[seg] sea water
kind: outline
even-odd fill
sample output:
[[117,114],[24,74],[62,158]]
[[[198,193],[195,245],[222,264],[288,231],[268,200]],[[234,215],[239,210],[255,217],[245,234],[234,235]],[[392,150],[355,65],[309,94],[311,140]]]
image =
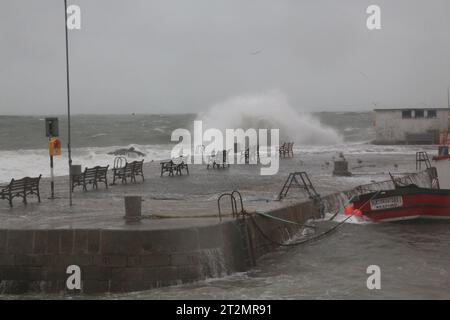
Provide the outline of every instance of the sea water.
[[[172,131],[178,128],[192,129],[194,120],[200,119],[211,125],[232,126],[227,122],[220,124],[211,115],[215,113],[213,106],[212,111],[202,114],[151,115],[147,114],[112,115],[73,115],[71,119],[72,153],[73,163],[88,167],[99,165],[112,165],[115,156],[107,154],[118,149],[132,147],[146,154],[145,162],[155,161],[170,158],[170,153],[176,142],[170,141]],[[270,121],[269,113],[263,111],[259,117],[259,123],[246,123],[247,112],[234,119],[239,127],[245,127],[250,125],[280,127],[280,132],[295,142],[294,149],[296,153],[318,154],[333,152],[343,152],[347,154],[372,153],[397,153],[413,154],[416,150],[423,150],[419,147],[395,146],[376,146],[369,143],[375,137],[372,125],[372,116],[371,112],[326,113],[307,114],[308,119],[314,119],[313,129],[299,127],[298,131],[308,137],[311,129],[317,135],[324,134],[325,138],[305,139],[289,136],[289,131],[297,119],[303,119],[303,115],[297,115],[295,119],[278,119],[275,123]],[[50,175],[49,165],[48,140],[45,136],[45,116],[0,116],[0,182],[6,182],[13,178],[20,178],[26,176],[36,176],[41,174],[45,177]],[[67,146],[67,120],[65,116],[60,116],[60,136],[63,147],[63,155],[54,159],[55,175],[67,175],[68,169]],[[216,118],[224,118],[219,113]]]

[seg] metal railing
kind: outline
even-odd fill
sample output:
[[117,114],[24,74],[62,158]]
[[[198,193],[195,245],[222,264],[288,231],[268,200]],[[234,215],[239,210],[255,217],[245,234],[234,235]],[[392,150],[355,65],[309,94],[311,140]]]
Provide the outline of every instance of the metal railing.
[[[222,221],[222,215],[221,200],[226,197],[229,197],[231,206],[232,213],[232,217],[238,219],[236,218],[243,217],[246,213],[243,203],[243,199],[241,194],[238,190],[234,190],[230,193],[224,193],[219,196],[217,202],[218,204],[219,220]],[[238,203],[237,199],[239,200],[240,208],[240,210],[238,210]]]

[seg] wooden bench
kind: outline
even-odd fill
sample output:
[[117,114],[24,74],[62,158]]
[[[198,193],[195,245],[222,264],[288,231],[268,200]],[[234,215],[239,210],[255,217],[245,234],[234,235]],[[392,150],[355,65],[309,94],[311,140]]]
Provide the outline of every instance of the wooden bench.
[[165,160],[160,162],[161,168],[161,178],[165,172],[169,172],[169,176],[174,174],[175,168],[175,166],[172,160]]
[[76,186],[82,186],[84,191],[87,191],[87,185],[92,184],[93,188],[98,189],[98,183],[104,183],[107,189],[108,188],[107,177],[107,173],[109,165],[104,167],[98,166],[91,168],[86,167],[84,172],[78,175],[72,175],[72,192]]
[[12,179],[10,183],[4,186],[0,186],[0,198],[4,200],[5,199],[9,201],[10,208],[13,206],[12,200],[17,197],[21,197],[23,199],[23,203],[27,204],[27,195],[36,195],[38,198],[38,202],[41,202],[40,196],[39,185],[41,176],[34,178],[26,177],[19,180]]
[[143,166],[144,159],[140,161],[126,162],[124,166],[119,167],[115,167],[111,170],[113,170],[113,186],[115,183],[116,179],[121,179],[122,183],[127,183],[127,178],[130,178],[131,182],[136,182],[136,176],[140,176],[142,177],[142,181],[144,181]]
[[279,152],[280,156],[286,157],[286,154],[288,157],[291,156],[293,157],[293,142],[287,142],[289,143],[284,142],[279,148]]
[[258,163],[260,158],[259,155],[259,145],[256,146],[251,146],[245,149],[245,151],[242,151],[241,154],[241,162],[244,157],[244,163],[247,164],[253,164]]
[[249,164],[250,156],[250,150],[251,149],[247,148],[243,151],[241,151],[241,162],[243,157],[244,158],[244,162],[245,164]]
[[186,157],[181,156],[178,158],[171,159],[169,160],[165,160],[160,162],[161,166],[161,175],[162,177],[165,172],[169,172],[169,176],[173,176],[174,174],[175,173],[181,175],[182,175],[182,171],[184,168],[189,176],[189,170]]
[[140,161],[134,161],[130,164],[132,164],[132,173],[133,171],[132,181],[136,182],[136,176],[140,176],[142,179],[142,181],[146,181],[145,180],[143,172],[143,167],[144,159]]
[[177,174],[182,175],[182,171],[183,169],[186,170],[187,175],[189,175],[189,170],[188,166],[187,157],[185,156],[181,156],[177,158],[175,158],[173,159],[173,163],[175,167]]
[[212,151],[210,155],[207,156],[207,169],[209,169],[211,167],[215,168],[215,162],[217,155],[215,152],[216,151]]
[[286,143],[284,142],[279,148],[279,154],[281,158],[281,156],[285,157],[286,151]]
[[293,152],[293,148],[294,142],[291,142],[287,144],[287,146],[286,151],[287,155],[292,157],[294,156]]
[[230,165],[228,159],[230,150],[224,150],[220,152],[219,151],[216,158],[216,162],[215,164],[218,168],[223,167],[221,168],[229,167]]
[[207,168],[208,170],[211,165],[213,169],[217,167],[218,168],[225,168],[226,166],[230,166],[228,161],[229,151],[225,150],[221,150],[223,151],[218,151],[216,154],[212,153],[210,157],[208,159]]

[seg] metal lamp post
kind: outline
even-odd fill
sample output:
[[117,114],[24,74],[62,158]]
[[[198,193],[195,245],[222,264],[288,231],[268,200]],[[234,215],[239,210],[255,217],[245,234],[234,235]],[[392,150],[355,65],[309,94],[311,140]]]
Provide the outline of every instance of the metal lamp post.
[[69,201],[71,207],[72,205],[72,181],[71,168],[72,164],[71,151],[71,126],[70,93],[69,60],[68,44],[68,40],[67,11],[67,0],[64,0],[65,32],[66,59],[66,70],[67,92],[67,105],[68,127],[68,153],[69,175]]

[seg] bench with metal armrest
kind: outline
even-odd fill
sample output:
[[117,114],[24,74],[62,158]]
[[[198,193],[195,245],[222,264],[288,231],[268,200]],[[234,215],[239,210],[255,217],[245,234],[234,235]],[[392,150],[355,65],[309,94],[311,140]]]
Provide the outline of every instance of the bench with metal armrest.
[[293,142],[287,142],[289,143],[284,142],[279,148],[279,152],[280,156],[286,157],[286,154],[288,157],[292,157],[294,156],[293,151]]
[[77,186],[82,186],[84,191],[87,191],[87,186],[91,184],[93,188],[98,189],[98,183],[104,183],[107,189],[108,187],[107,177],[107,173],[109,165],[104,167],[98,166],[91,168],[85,168],[85,171],[80,174],[74,175],[72,177],[72,191]]
[[131,182],[136,182],[136,176],[141,176],[143,182],[144,181],[143,166],[143,164],[144,160],[140,160],[142,161],[125,162],[125,166],[115,167],[112,169],[113,173],[113,186],[115,183],[116,179],[120,179],[123,183],[127,183],[127,178],[130,178]]
[[173,163],[175,167],[177,174],[182,175],[182,171],[183,169],[186,170],[187,175],[189,175],[189,170],[188,166],[187,157],[185,156],[181,156],[177,158],[175,158],[173,159]]
[[17,197],[21,197],[23,199],[23,203],[27,204],[27,195],[36,195],[38,198],[38,202],[41,202],[40,196],[39,185],[41,176],[33,178],[27,177],[18,180],[12,179],[8,185],[0,186],[0,198],[4,200],[8,200],[11,208],[13,205],[12,200]]
[[187,157],[181,156],[179,157],[162,161],[160,162],[161,168],[161,175],[162,177],[165,172],[168,172],[170,177],[174,175],[174,173],[181,175],[182,175],[182,169],[186,170],[186,171],[189,176],[189,170],[187,161]]

